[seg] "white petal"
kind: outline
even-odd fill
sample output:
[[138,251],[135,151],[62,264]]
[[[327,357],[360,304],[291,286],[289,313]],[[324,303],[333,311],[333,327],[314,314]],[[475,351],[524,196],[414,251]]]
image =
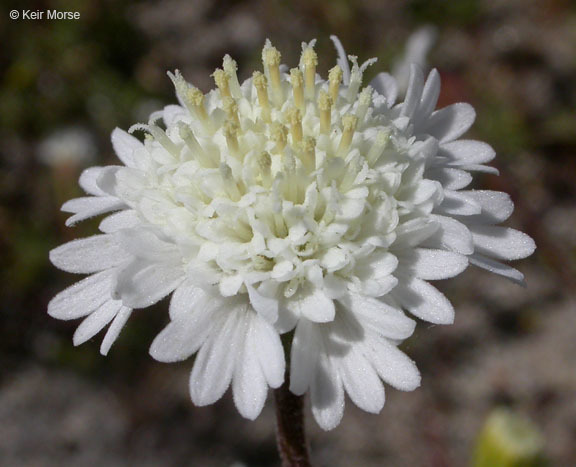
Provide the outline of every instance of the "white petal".
[[253,351],[257,356],[268,385],[274,388],[278,387],[284,382],[285,364],[284,352],[280,338],[278,334],[272,326],[266,320],[256,317],[253,323],[253,331],[250,336],[249,343]]
[[436,280],[454,277],[464,271],[468,265],[468,260],[466,256],[456,253],[442,250],[432,249],[420,249],[413,250],[413,254],[405,256],[409,268],[414,271],[416,277],[426,280]]
[[160,239],[156,232],[149,229],[139,228],[123,229],[115,235],[123,249],[127,251],[135,257],[157,262],[178,262],[181,257],[180,251],[176,245]]
[[443,168],[435,167],[426,171],[426,177],[439,181],[446,190],[459,190],[469,185],[472,181],[472,175],[463,170],[452,168]]
[[530,256],[534,251],[536,247],[533,239],[522,232],[510,228],[497,226],[474,225],[469,227],[472,234],[475,246],[475,252],[498,259],[511,260],[521,259]]
[[290,364],[290,391],[297,395],[302,395],[307,391],[311,384],[315,374],[321,346],[321,335],[318,326],[306,319],[301,319],[298,323],[292,340]]
[[414,362],[395,346],[385,339],[376,337],[370,337],[364,345],[364,352],[367,359],[371,362],[379,376],[386,382],[399,390],[408,391],[416,389],[420,384],[421,380],[419,372]]
[[421,67],[415,64],[411,64],[410,69],[410,77],[405,99],[402,105],[400,116],[412,117],[420,102],[423,90],[424,82],[424,76]]
[[471,140],[458,140],[441,145],[439,156],[447,157],[447,158],[456,165],[484,164],[493,160],[495,156],[495,152],[493,148],[484,142]]
[[119,335],[124,326],[131,315],[133,310],[124,306],[123,306],[117,314],[105,335],[100,348],[100,353],[103,355],[107,355],[111,347]]
[[342,278],[333,274],[326,274],[324,278],[323,277],[324,292],[328,298],[333,299],[339,298],[346,293],[348,286],[348,282]]
[[175,290],[170,300],[169,313],[171,320],[181,320],[198,309],[211,309],[218,308],[224,300],[219,300],[213,295],[208,293],[203,289],[189,283],[185,282]]
[[128,167],[135,167],[136,165],[134,158],[134,152],[144,146],[137,138],[118,128],[115,128],[112,133],[111,139],[114,150],[121,161]]
[[426,244],[432,246],[439,246],[458,253],[466,255],[473,253],[474,247],[471,233],[465,225],[454,219],[446,216],[432,215],[432,219],[438,223],[440,227],[436,233],[431,238],[426,241]]
[[278,317],[278,301],[276,298],[264,296],[250,285],[247,286],[250,302],[255,311],[261,315],[265,319],[272,323],[276,321]]
[[426,128],[426,132],[440,140],[440,142],[449,142],[456,139],[467,131],[473,123],[476,115],[473,107],[466,103],[456,103],[434,112],[429,119]]
[[116,286],[114,296],[122,299],[123,303],[132,308],[145,308],[157,302],[170,293],[182,282],[184,273],[181,267],[170,264],[156,263],[152,263],[138,260],[131,263],[119,272]]
[[243,283],[243,279],[242,275],[238,274],[232,275],[223,277],[218,284],[220,293],[225,297],[230,297],[236,295],[239,291]]
[[100,224],[99,227],[100,230],[105,233],[112,233],[123,229],[132,228],[139,224],[140,222],[138,215],[136,211],[131,209],[129,210],[125,210],[114,213],[104,218]]
[[390,276],[371,279],[362,282],[362,292],[367,295],[373,297],[381,297],[387,294],[397,285],[398,281],[396,277],[390,275]]
[[339,300],[351,313],[354,318],[360,322],[362,326],[367,326],[383,336],[395,339],[404,339],[412,335],[416,323],[401,311],[377,299],[349,292],[346,297]]
[[454,309],[451,304],[441,292],[428,283],[420,279],[415,278],[410,281],[401,281],[397,287],[391,292],[404,308],[405,308],[411,313],[422,320],[437,324],[451,324],[454,320]]
[[58,319],[65,320],[80,318],[89,314],[111,298],[111,279],[115,270],[107,270],[102,272],[92,275],[78,282],[61,292],[52,299],[48,305],[48,314],[53,317]]
[[507,265],[475,253],[469,257],[470,263],[474,265],[505,277],[522,286],[526,286],[523,274],[518,270]]
[[122,303],[119,301],[109,300],[93,312],[79,325],[74,334],[73,339],[74,346],[80,345],[89,340],[104,328],[115,317],[122,307]]
[[128,170],[123,166],[108,166],[101,169],[98,178],[96,182],[101,191],[107,195],[117,196],[116,190],[117,182],[117,174],[119,170]]
[[67,272],[87,274],[97,272],[117,266],[130,259],[130,255],[121,248],[112,236],[108,235],[96,235],[90,237],[71,241],[55,249],[50,252],[50,261],[58,268]]
[[443,214],[467,216],[473,215],[481,213],[481,206],[474,200],[470,198],[464,193],[458,191],[444,190],[444,201],[434,211]]
[[296,294],[286,301],[286,307],[297,316],[302,316],[312,321],[321,323],[325,322],[329,322],[333,320],[335,315],[335,310],[333,300],[327,297],[323,291],[307,283],[300,288]]
[[321,358],[317,367],[315,375],[312,381],[310,398],[313,415],[321,428],[325,430],[330,430],[336,427],[340,422],[343,415],[344,407],[345,403],[344,398],[344,392],[340,376],[327,357]]
[[382,95],[386,98],[386,102],[388,107],[392,107],[396,101],[398,94],[398,87],[395,78],[391,75],[387,73],[380,73],[371,81],[370,86],[372,86],[376,92]]
[[102,196],[107,195],[100,188],[97,184],[97,180],[103,168],[101,167],[92,167],[84,170],[80,176],[79,180],[79,184],[82,189],[87,193],[91,195]]
[[190,378],[190,392],[193,402],[199,406],[209,405],[220,399],[230,384],[232,377],[237,353],[241,351],[244,337],[243,330],[237,318],[237,310],[230,310],[230,315],[215,324],[213,334],[202,346],[196,358]]
[[440,92],[441,85],[440,82],[440,76],[437,70],[433,69],[429,74],[425,83],[417,116],[418,119],[427,119],[435,109]]
[[71,226],[80,221],[105,213],[121,209],[125,206],[124,202],[115,197],[110,196],[102,197],[94,197],[90,196],[73,199],[66,202],[62,207],[62,211],[67,212],[76,213],[65,221],[66,226]]
[[508,194],[501,192],[485,190],[472,190],[466,192],[468,197],[474,199],[477,203],[481,205],[482,211],[480,215],[476,216],[472,216],[465,221],[468,223],[497,224],[502,222],[509,218],[513,211],[514,205]]
[[414,246],[418,245],[433,235],[438,230],[439,226],[437,222],[433,222],[435,216],[432,216],[432,220],[419,218],[410,220],[398,226],[396,230],[397,238],[396,242],[394,243],[394,247]]
[[252,347],[253,341],[250,337],[254,332],[253,325],[255,320],[247,313],[246,336],[243,348],[239,350],[232,383],[233,397],[236,406],[240,414],[246,418],[253,420],[259,415],[264,405],[267,396],[268,388],[258,357],[256,348]]
[[187,114],[186,110],[182,107],[177,105],[169,105],[165,106],[162,112],[163,114],[163,119],[166,126],[168,128],[172,127],[177,124],[177,121],[182,120]]
[[352,401],[361,409],[371,413],[379,413],[383,407],[385,402],[385,392],[380,378],[369,361],[358,351],[353,348],[340,360],[340,375],[345,389]]
[[185,360],[198,350],[203,343],[214,322],[216,315],[207,308],[197,308],[181,319],[169,323],[154,340],[149,351],[151,356],[155,359],[162,362],[175,362]]

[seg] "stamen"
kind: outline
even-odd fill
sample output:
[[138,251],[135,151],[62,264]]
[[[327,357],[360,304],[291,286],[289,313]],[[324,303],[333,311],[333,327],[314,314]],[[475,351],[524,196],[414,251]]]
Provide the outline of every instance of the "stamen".
[[356,115],[359,121],[363,123],[368,108],[371,102],[372,98],[372,92],[373,90],[371,86],[368,86],[363,89],[358,98],[358,103],[356,111]]
[[220,172],[222,178],[224,183],[224,187],[231,200],[237,201],[241,198],[241,194],[238,188],[236,181],[233,176],[231,168],[225,163],[221,163],[219,168]]
[[358,119],[355,115],[347,114],[342,119],[342,133],[340,142],[337,151],[337,155],[340,157],[344,156],[350,145],[357,125]]
[[304,137],[304,141],[300,145],[299,150],[300,148],[299,155],[300,159],[305,167],[310,171],[314,170],[316,166],[315,155],[316,140],[312,137]]
[[339,93],[339,88],[343,78],[343,72],[340,66],[336,64],[329,72],[329,90],[330,96],[334,104],[337,102]]
[[212,75],[216,84],[220,91],[221,98],[224,99],[224,97],[231,97],[228,80],[227,74],[221,69],[217,68]]
[[227,76],[230,90],[233,97],[237,98],[241,98],[241,90],[237,75],[237,65],[236,61],[232,59],[229,55],[225,55],[223,59],[223,68]]
[[272,183],[271,170],[271,157],[269,153],[263,150],[260,154],[257,160],[257,163],[263,186],[270,187]]
[[222,105],[223,109],[226,113],[229,119],[240,129],[240,123],[238,115],[238,106],[235,100],[231,97],[224,97]]
[[155,125],[150,123],[148,126],[148,130],[159,143],[170,153],[174,156],[179,157],[179,153],[180,153],[179,149],[176,145],[166,134],[164,130]]
[[304,95],[303,86],[304,82],[303,75],[300,69],[296,68],[290,69],[290,77],[293,90],[294,103],[296,107],[302,111],[304,111]]
[[347,91],[346,98],[349,102],[353,102],[356,98],[359,89],[362,82],[362,71],[358,65],[356,56],[349,56],[350,60],[354,63],[351,71],[350,80]]
[[207,167],[212,166],[212,162],[196,138],[192,130],[189,126],[182,122],[178,122],[179,135],[185,143],[192,153],[195,158],[199,161],[202,166]]
[[239,155],[238,132],[238,127],[233,121],[227,120],[224,125],[224,133],[229,151],[236,157]]
[[318,63],[318,59],[317,55],[312,46],[309,46],[303,50],[300,61],[301,65],[304,69],[305,77],[305,94],[306,98],[311,100],[314,99],[315,91],[315,85],[316,67]]
[[261,108],[262,108],[262,117],[264,121],[269,122],[270,120],[270,108],[267,89],[267,80],[264,74],[260,72],[256,71],[253,74],[253,83],[257,91],[258,100]]
[[278,154],[282,154],[286,146],[287,142],[287,130],[285,126],[278,122],[273,122],[271,126],[270,135],[270,139],[275,142],[274,153]]
[[262,52],[262,58],[266,76],[270,79],[273,98],[274,103],[280,107],[283,101],[283,97],[279,67],[281,59],[281,54],[276,48],[272,46],[269,40],[267,40]]
[[290,123],[290,133],[292,137],[292,144],[295,144],[301,141],[303,136],[302,125],[302,118],[301,113],[296,107],[292,107],[287,110],[285,116],[286,120]]
[[320,111],[320,132],[323,134],[327,134],[330,132],[331,124],[331,112],[332,100],[330,96],[325,91],[321,90],[319,93],[318,103],[318,107]]
[[362,159],[358,153],[356,153],[347,164],[346,169],[344,175],[340,184],[340,190],[344,192],[348,191],[352,186],[358,174],[362,168],[363,164]]
[[184,100],[189,110],[192,109],[198,120],[200,120],[206,130],[211,128],[211,122],[204,105],[205,96],[199,89],[192,86],[190,86],[186,92]]
[[373,144],[366,157],[367,162],[371,166],[375,164],[381,156],[383,152],[386,147],[389,140],[389,131],[384,130],[380,130],[376,135],[375,140]]

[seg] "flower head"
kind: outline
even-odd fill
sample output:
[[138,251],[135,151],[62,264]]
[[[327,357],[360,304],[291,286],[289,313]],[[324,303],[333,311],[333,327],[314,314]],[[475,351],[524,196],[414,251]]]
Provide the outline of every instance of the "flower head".
[[[76,344],[86,341],[111,322],[100,350],[106,354],[133,309],[149,307],[171,293],[170,322],[151,345],[151,356],[166,363],[197,355],[190,379],[190,394],[197,405],[216,402],[230,385],[240,414],[253,419],[261,412],[269,386],[275,388],[284,381],[285,357],[279,335],[288,334],[292,393],[310,393],[313,415],[324,429],[334,428],[342,417],[345,391],[360,408],[376,413],[384,406],[384,381],[401,390],[413,390],[421,380],[414,363],[396,346],[412,334],[415,323],[405,312],[432,323],[450,324],[455,312],[447,299],[427,281],[456,276],[471,263],[520,282],[523,275],[498,260],[523,258],[534,251],[531,238],[512,229],[494,226],[512,214],[512,202],[504,193],[463,189],[471,182],[471,171],[496,172],[486,165],[495,154],[486,143],[457,139],[474,123],[474,109],[465,103],[434,111],[440,88],[439,75],[433,70],[425,81],[421,69],[413,66],[405,100],[396,105],[396,80],[382,72],[367,86],[363,74],[374,58],[359,66],[356,57],[346,57],[338,40],[339,59],[326,80],[316,73],[318,58],[313,42],[303,43],[300,66],[290,69],[282,65],[280,52],[267,41],[262,52],[263,69],[239,84],[236,64],[228,55],[213,75],[216,88],[205,95],[186,81],[178,71],[169,74],[180,103],[152,114],[148,123],[112,132],[112,144],[123,165],[89,168],[79,179],[88,196],[67,202],[62,209],[73,213],[67,224],[114,211],[99,224],[102,234],[68,243],[52,251],[51,261],[63,270],[91,275],[58,295],[49,304],[49,314],[60,319],[85,318],[73,337]],[[143,142],[128,133],[145,132]]]

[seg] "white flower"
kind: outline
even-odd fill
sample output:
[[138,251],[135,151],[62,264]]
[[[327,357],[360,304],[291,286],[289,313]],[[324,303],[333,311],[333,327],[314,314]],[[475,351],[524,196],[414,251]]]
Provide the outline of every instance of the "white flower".
[[62,208],[73,214],[67,224],[114,211],[100,223],[102,234],[68,243],[52,251],[50,260],[62,270],[92,275],[57,295],[48,306],[50,315],[62,319],[86,317],[74,336],[75,345],[86,341],[112,321],[101,347],[106,354],[133,309],[149,307],[171,293],[170,322],[150,346],[153,358],[167,362],[183,360],[198,352],[190,378],[191,399],[198,405],[214,403],[230,385],[240,414],[253,419],[261,412],[269,387],[277,388],[284,381],[285,357],[279,335],[291,337],[290,388],[294,394],[310,393],[312,409],[318,424],[327,430],[336,426],[342,417],[345,391],[361,409],[378,413],[384,404],[384,381],[403,391],[417,388],[421,379],[413,362],[396,347],[412,334],[415,323],[405,312],[432,323],[449,324],[455,317],[450,301],[427,281],[454,277],[471,263],[521,283],[522,273],[498,261],[527,257],[534,249],[534,242],[521,232],[495,225],[510,216],[513,206],[506,193],[466,190],[473,171],[496,172],[486,165],[495,155],[486,143],[458,139],[473,123],[475,112],[468,104],[455,104],[435,112],[440,85],[438,72],[432,71],[426,80],[418,67],[413,67],[405,101],[396,105],[396,81],[388,74],[379,74],[370,86],[362,88],[363,72],[375,59],[358,66],[355,56],[348,61],[338,40],[339,60],[326,81],[316,73],[314,42],[303,44],[300,66],[289,70],[280,64],[280,53],[267,41],[262,53],[264,69],[239,85],[235,62],[226,55],[222,69],[213,73],[218,88],[204,95],[177,72],[171,75],[180,103],[153,113],[148,124],[131,128],[147,132],[144,142],[117,128],[112,135],[112,144],[123,165],[91,168],[82,173],[80,183],[89,196],[67,202]]
[[93,162],[96,151],[95,143],[92,136],[87,129],[77,126],[66,127],[51,134],[38,145],[38,158],[44,163],[50,166],[69,165],[87,165]]

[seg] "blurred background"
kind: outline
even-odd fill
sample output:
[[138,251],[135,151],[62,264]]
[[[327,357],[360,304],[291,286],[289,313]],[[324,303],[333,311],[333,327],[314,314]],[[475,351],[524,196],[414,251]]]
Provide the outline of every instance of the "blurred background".
[[[232,0],[174,0],[147,2],[46,0],[37,2],[3,1],[0,19],[0,376],[0,465],[131,465],[278,466],[271,400],[256,422],[242,420],[229,397],[211,407],[195,408],[189,400],[187,382],[191,362],[170,365],[155,363],[148,354],[148,345],[167,321],[166,304],[135,314],[107,358],[100,356],[98,338],[76,349],[71,345],[75,324],[53,320],[45,314],[48,300],[76,279],[50,266],[47,251],[65,241],[96,233],[97,220],[66,229],[59,207],[65,200],[80,194],[76,179],[84,167],[115,162],[108,136],[116,125],[125,129],[176,98],[165,71],[179,68],[187,79],[205,91],[213,87],[209,76],[227,52],[238,61],[242,80],[260,65],[260,49],[268,36],[282,52],[284,63],[297,63],[301,42],[317,37],[322,74],[335,64],[335,52],[327,36],[337,33],[349,53],[358,54],[361,61],[374,56],[380,59],[367,75],[398,66],[411,34],[424,25],[434,25],[438,33],[427,62],[441,71],[442,83],[441,106],[465,100],[477,108],[477,122],[469,135],[495,146],[500,176],[478,176],[474,186],[510,192],[517,208],[509,224],[530,234],[539,246],[535,255],[515,265],[527,276],[527,290],[474,268],[446,284],[439,283],[457,308],[456,324],[437,328],[422,323],[404,348],[422,370],[423,386],[411,394],[388,389],[386,406],[380,416],[367,415],[348,402],[343,423],[329,434],[307,420],[316,465],[345,466],[467,466],[487,416],[502,405],[531,420],[544,441],[544,458],[553,466],[576,465],[576,286],[576,4],[568,0],[304,0],[282,1]],[[10,20],[8,12],[13,9],[80,11],[80,20]]]

